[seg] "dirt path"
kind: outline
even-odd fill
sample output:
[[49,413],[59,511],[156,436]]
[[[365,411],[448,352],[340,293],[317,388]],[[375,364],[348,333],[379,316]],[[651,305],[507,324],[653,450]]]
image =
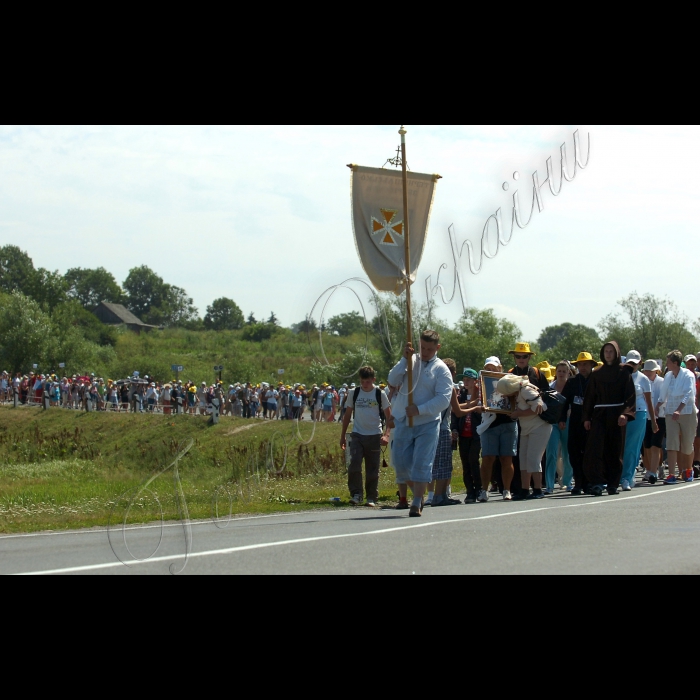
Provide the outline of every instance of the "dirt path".
[[233,435],[242,431],[244,431],[250,429],[254,427],[257,427],[257,424],[250,424],[248,425],[239,427],[231,430],[226,433],[227,436]]

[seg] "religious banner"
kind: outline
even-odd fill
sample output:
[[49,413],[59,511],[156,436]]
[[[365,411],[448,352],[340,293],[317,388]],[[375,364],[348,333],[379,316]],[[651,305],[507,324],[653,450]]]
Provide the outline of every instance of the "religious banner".
[[[352,219],[356,246],[363,269],[376,289],[400,295],[405,290],[407,273],[405,263],[405,219],[403,207],[402,171],[353,165],[351,179]],[[409,218],[410,278],[413,284],[423,254],[438,175],[408,172],[407,177]]]

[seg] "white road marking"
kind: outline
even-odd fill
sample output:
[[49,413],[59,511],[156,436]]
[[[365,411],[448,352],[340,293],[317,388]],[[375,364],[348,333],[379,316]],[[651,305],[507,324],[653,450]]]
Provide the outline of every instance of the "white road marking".
[[[675,493],[699,485],[695,483],[673,489],[657,490],[649,493],[617,499],[611,498],[597,498],[591,501],[558,506],[534,508],[525,510],[491,514],[482,516],[438,521],[412,523],[407,525],[364,532],[311,537],[255,544],[236,547],[177,555],[157,557],[143,561],[129,562],[128,567],[149,563],[170,562],[183,559],[230,554],[261,549],[306,543],[385,534],[408,530],[521,515],[538,512],[551,511],[567,508],[586,507],[617,503],[624,503],[628,500],[632,500],[664,494]],[[93,571],[126,566],[121,561],[107,563],[21,573],[14,575],[44,575]]]

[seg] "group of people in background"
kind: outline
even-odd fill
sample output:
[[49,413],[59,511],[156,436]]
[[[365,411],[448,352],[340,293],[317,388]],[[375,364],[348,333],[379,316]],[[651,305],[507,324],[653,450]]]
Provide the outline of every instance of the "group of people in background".
[[355,383],[335,387],[327,383],[317,384],[307,387],[303,384],[265,383],[236,382],[225,387],[220,380],[213,383],[175,380],[166,383],[160,382],[134,372],[133,376],[123,380],[104,379],[93,374],[60,377],[53,373],[17,373],[13,378],[5,370],[0,376],[0,403],[12,403],[16,394],[18,402],[23,405],[41,405],[46,397],[50,406],[81,410],[171,414],[179,412],[195,415],[210,415],[216,406],[222,415],[273,420],[304,420],[305,414],[310,420],[332,422],[341,420],[348,392],[355,389]]

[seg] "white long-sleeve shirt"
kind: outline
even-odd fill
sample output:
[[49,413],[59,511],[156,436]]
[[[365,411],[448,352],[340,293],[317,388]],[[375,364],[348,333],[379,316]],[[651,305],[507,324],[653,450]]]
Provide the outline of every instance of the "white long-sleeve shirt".
[[689,369],[681,368],[676,378],[671,371],[665,375],[660,395],[660,401],[665,403],[666,416],[670,416],[675,412],[681,404],[685,404],[680,415],[694,414],[697,410],[695,405],[696,391],[695,375]]
[[[661,395],[662,389],[663,391],[664,378],[657,375],[652,383],[651,381],[652,393],[652,406],[656,407],[658,403],[662,403],[658,413],[659,418],[665,417],[665,408],[662,401]],[[649,414],[646,419],[651,421],[651,415]]]
[[[419,415],[413,418],[413,425],[417,426],[440,420],[441,414],[450,404],[453,388],[452,376],[447,366],[436,356],[429,362],[421,361],[419,354],[412,357],[413,403],[418,407]],[[406,409],[408,402],[407,372],[408,368],[407,360],[403,357],[390,372],[388,378],[389,384],[400,388],[392,403],[392,414],[396,421],[406,421]]]

